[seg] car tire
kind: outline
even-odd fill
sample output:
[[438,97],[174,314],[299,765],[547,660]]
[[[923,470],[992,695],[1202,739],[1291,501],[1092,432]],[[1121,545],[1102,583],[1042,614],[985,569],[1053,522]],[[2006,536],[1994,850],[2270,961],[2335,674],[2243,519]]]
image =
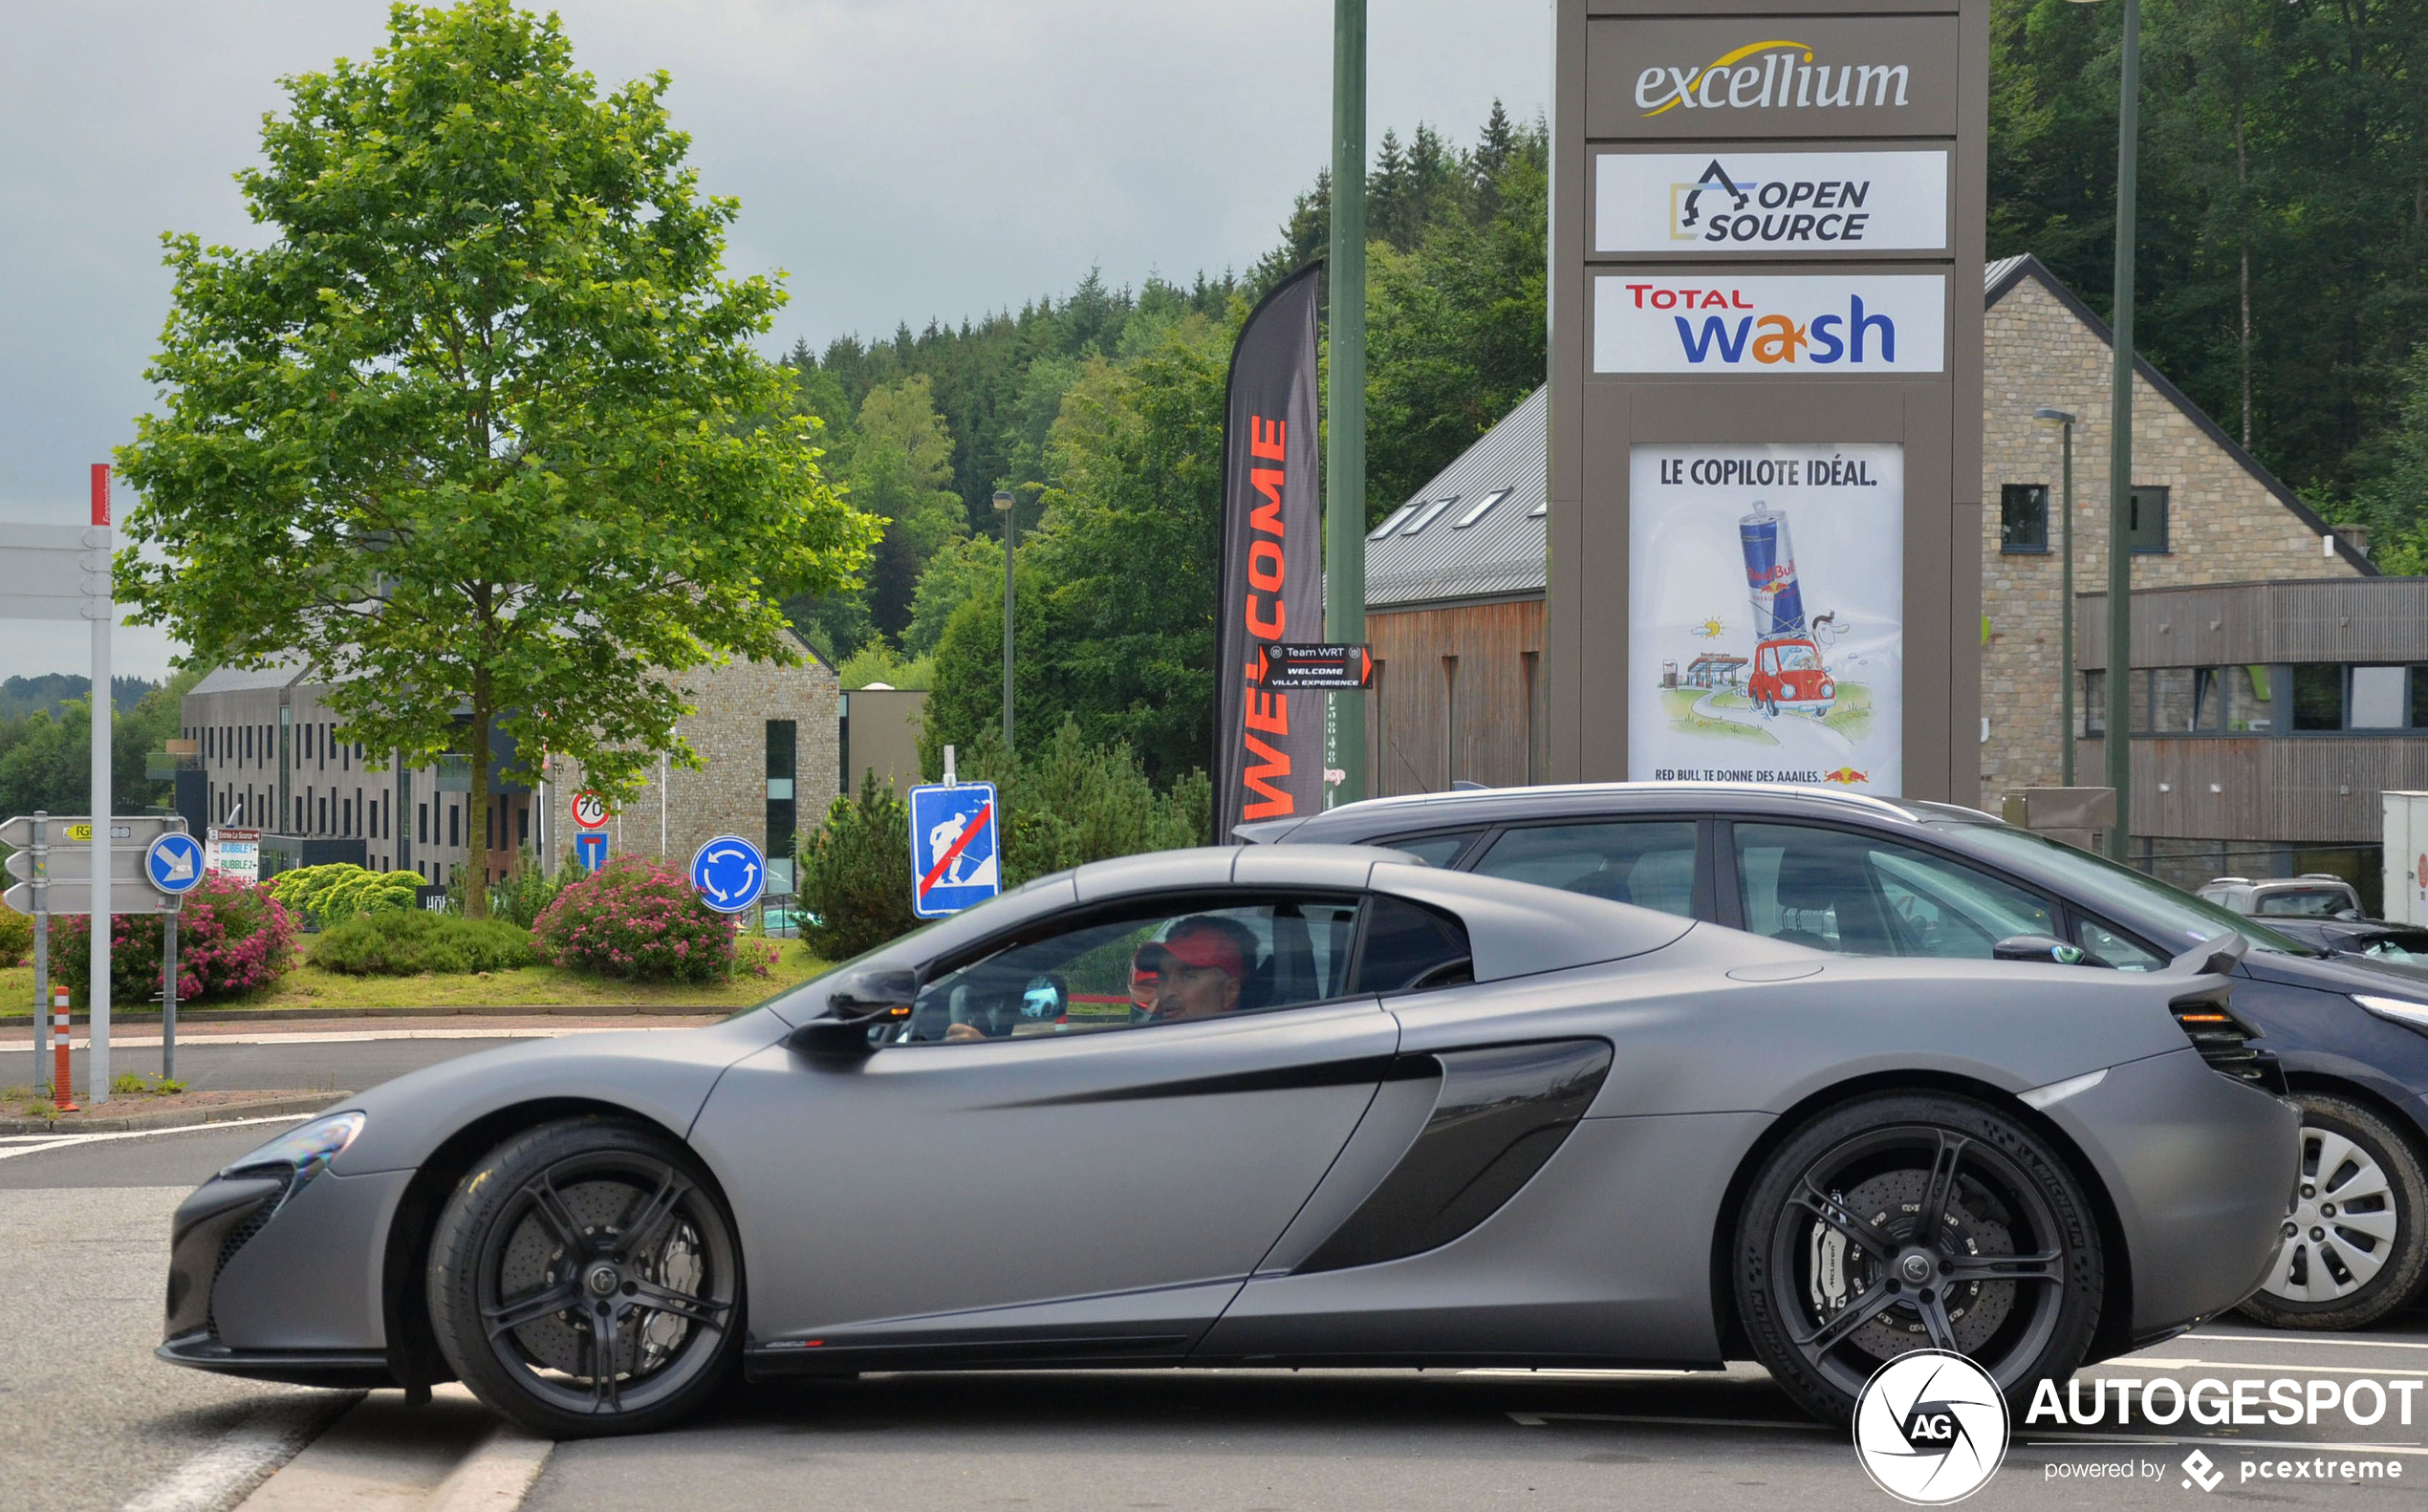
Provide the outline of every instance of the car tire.
[[434,1232],[426,1286],[431,1322],[443,1352],[465,1384],[486,1404],[531,1432],[560,1439],[646,1431],[672,1423],[699,1407],[733,1371],[743,1335],[741,1254],[731,1215],[703,1168],[683,1144],[638,1121],[593,1115],[552,1122],[515,1135],[487,1153],[458,1183]]
[[2367,1327],[2405,1305],[2419,1288],[2428,1262],[2428,1179],[2415,1146],[2380,1113],[2357,1101],[2329,1093],[2302,1091],[2293,1098],[2303,1111],[2301,1187],[2266,1282],[2240,1309],[2247,1316],[2273,1327],[2308,1329],[2350,1329]]
[[[1984,1103],[1950,1094],[1911,1092],[1870,1095],[1822,1112],[1791,1133],[1763,1163],[1735,1216],[1730,1265],[1735,1306],[1756,1354],[1795,1402],[1824,1421],[1848,1422],[1863,1385],[1882,1363],[1917,1349],[1936,1348],[1965,1354],[1988,1372],[2018,1413],[2042,1379],[2064,1380],[2083,1362],[2096,1328],[2104,1290],[2105,1260],[2098,1224],[2080,1181],[2044,1137],[2016,1116]],[[1939,1211],[1933,1241],[1922,1240],[1926,1205]]]

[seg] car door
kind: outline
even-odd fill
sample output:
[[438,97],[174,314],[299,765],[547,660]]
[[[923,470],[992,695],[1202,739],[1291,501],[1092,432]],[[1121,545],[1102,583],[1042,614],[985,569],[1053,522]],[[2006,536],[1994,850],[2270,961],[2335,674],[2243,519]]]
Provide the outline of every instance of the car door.
[[[693,1137],[725,1177],[748,1256],[752,1333],[763,1350],[839,1357],[1137,1359],[1177,1358],[1228,1301],[1310,1195],[1366,1111],[1398,1042],[1397,1025],[1375,998],[1345,995],[1357,896],[1226,893],[1124,899],[1064,911],[962,959],[931,962],[903,1040],[856,1060],[814,1060],[779,1046],[733,1068],[713,1096]],[[1206,1002],[1182,1001],[1180,989],[1213,980]]]

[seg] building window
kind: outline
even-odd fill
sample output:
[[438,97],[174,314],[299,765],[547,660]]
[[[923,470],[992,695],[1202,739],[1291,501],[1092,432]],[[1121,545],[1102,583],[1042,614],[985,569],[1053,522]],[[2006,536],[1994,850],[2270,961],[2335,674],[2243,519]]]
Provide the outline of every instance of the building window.
[[460,847],[463,843],[462,825],[463,810],[460,804],[450,802],[447,807],[448,839],[447,844],[451,847]]
[[2339,663],[2300,664],[2293,667],[2293,728],[2297,731],[2330,731],[2344,728],[2343,692],[2344,669]]
[[765,824],[769,892],[781,896],[793,892],[793,853],[796,832],[797,722],[790,720],[768,720],[765,724]]
[[2131,512],[2128,538],[2132,554],[2167,554],[2170,551],[2168,526],[2170,489],[2166,486],[2137,486],[2131,490]]
[[417,843],[428,843],[430,838],[429,830],[429,806],[425,803],[417,805],[417,819],[416,833]]
[[2353,729],[2394,729],[2406,727],[2408,712],[2408,668],[2401,666],[2352,666],[2347,726]]
[[2087,671],[2082,674],[2082,695],[2079,702],[2082,712],[2083,733],[2086,738],[2104,737],[2106,725],[2106,679],[2103,671]]
[[1541,702],[1540,655],[1536,652],[1522,652],[1521,656],[1523,678],[1523,690],[1526,701],[1526,771],[1528,784],[1532,785],[1541,782],[1542,705]]
[[2001,551],[2010,554],[2045,554],[2049,550],[2049,488],[2043,484],[2011,484],[2001,486]]
[[1441,788],[1447,790],[1459,777],[1458,657],[1442,657],[1444,723],[1443,729],[1443,758]]
[[2231,733],[2265,733],[2273,728],[2270,667],[2264,665],[2239,665],[2221,670],[2228,690],[2225,728]]

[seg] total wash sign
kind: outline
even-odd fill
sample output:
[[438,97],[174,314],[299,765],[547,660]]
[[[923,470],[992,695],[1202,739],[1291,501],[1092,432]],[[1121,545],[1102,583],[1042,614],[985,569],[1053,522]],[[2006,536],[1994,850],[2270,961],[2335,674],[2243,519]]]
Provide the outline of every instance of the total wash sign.
[[1688,277],[1611,274],[1594,277],[1593,370],[1605,374],[1741,374],[1763,376],[1940,373],[1945,365],[1945,277],[1940,274]]

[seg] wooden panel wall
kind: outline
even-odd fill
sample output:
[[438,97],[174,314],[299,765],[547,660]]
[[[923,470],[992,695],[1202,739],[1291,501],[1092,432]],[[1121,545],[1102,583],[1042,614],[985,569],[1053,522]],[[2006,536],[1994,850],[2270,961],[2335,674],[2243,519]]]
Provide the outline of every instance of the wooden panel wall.
[[1368,613],[1368,637],[1379,667],[1368,724],[1374,739],[1374,791],[1385,796],[1446,789],[1454,779],[1468,779],[1498,788],[1543,780],[1542,599],[1531,598],[1442,608]]
[[[2428,741],[2411,737],[2298,735],[2268,739],[2222,737],[2144,738],[2133,742],[2134,830],[2136,836],[2272,842],[2293,845],[2374,844],[2382,835],[2381,791],[2428,789]],[[2077,745],[2077,771],[2093,776],[2102,770],[2104,741],[2087,740]]]

